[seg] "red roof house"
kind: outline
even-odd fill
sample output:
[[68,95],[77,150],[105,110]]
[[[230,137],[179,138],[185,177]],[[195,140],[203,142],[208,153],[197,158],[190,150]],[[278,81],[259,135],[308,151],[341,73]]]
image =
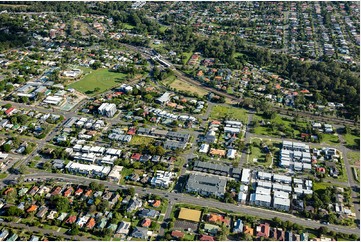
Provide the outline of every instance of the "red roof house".
[[257,236],[258,238],[261,237],[269,238],[270,232],[270,225],[267,223],[263,223],[265,224],[259,224],[261,225],[257,226],[256,230],[257,232]]
[[214,237],[212,236],[207,235],[203,235],[198,239],[201,241],[214,241]]
[[15,108],[13,107],[11,107],[5,111],[5,114],[8,116],[12,115],[12,114],[15,110]]
[[177,238],[183,238],[184,237],[184,233],[178,230],[174,230],[173,232],[172,230],[171,236]]

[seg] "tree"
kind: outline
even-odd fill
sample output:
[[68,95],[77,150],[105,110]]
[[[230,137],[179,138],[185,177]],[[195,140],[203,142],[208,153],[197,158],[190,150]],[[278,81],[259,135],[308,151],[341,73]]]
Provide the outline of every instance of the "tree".
[[75,224],[75,225],[71,230],[69,233],[71,235],[78,235],[80,231],[79,230],[78,225]]
[[106,211],[109,207],[109,202],[106,200],[102,200],[97,207],[98,209],[98,211],[102,211],[102,212]]
[[165,154],[166,150],[161,146],[157,146],[156,149],[156,154],[160,156],[163,156]]
[[100,91],[100,89],[101,88],[97,87],[93,89],[95,90],[94,91],[95,93]]
[[328,228],[324,226],[321,226],[318,231],[319,231],[321,237],[321,235],[324,235],[328,233]]
[[11,148],[10,144],[5,144],[3,147],[4,152],[9,153],[11,149]]
[[56,197],[55,195],[53,199],[52,199],[54,207],[60,212],[64,212],[68,211],[70,207],[70,203],[68,199],[65,197],[58,195]]
[[12,206],[8,208],[7,213],[8,216],[13,216],[18,217],[23,215],[24,213],[24,211],[20,209],[15,206]]

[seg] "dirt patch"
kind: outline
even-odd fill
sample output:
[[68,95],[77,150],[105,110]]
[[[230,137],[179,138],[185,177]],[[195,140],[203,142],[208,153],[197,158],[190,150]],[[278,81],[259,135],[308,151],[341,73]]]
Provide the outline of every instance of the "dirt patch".
[[195,93],[201,96],[208,94],[208,91],[204,89],[201,87],[190,84],[177,79],[171,83],[170,86],[171,87],[181,91],[187,91],[185,92]]

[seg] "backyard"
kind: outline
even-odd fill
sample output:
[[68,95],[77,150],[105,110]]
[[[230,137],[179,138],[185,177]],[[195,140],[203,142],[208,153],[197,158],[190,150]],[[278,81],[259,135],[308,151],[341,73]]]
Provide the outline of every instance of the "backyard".
[[73,88],[83,93],[90,95],[94,95],[105,91],[117,85],[122,82],[126,79],[126,74],[120,73],[110,72],[106,69],[100,69],[96,70],[90,70],[88,75],[87,73],[81,80],[68,85],[69,88]]

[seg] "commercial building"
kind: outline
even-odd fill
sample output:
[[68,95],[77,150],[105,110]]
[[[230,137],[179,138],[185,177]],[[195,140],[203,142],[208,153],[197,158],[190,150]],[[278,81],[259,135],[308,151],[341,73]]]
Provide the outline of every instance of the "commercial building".
[[73,162],[69,162],[66,166],[65,168],[70,172],[83,174],[87,175],[100,176],[100,177],[107,176],[109,173],[111,169],[111,168],[107,166],[89,165],[78,163]]
[[117,106],[113,103],[103,103],[98,109],[98,111],[101,115],[106,116],[110,118],[113,117],[117,110],[116,107]]
[[223,197],[225,192],[226,186],[226,180],[221,179],[215,176],[206,176],[200,175],[190,174],[185,188],[187,192],[196,192],[203,195],[207,196],[212,195],[218,197]]

